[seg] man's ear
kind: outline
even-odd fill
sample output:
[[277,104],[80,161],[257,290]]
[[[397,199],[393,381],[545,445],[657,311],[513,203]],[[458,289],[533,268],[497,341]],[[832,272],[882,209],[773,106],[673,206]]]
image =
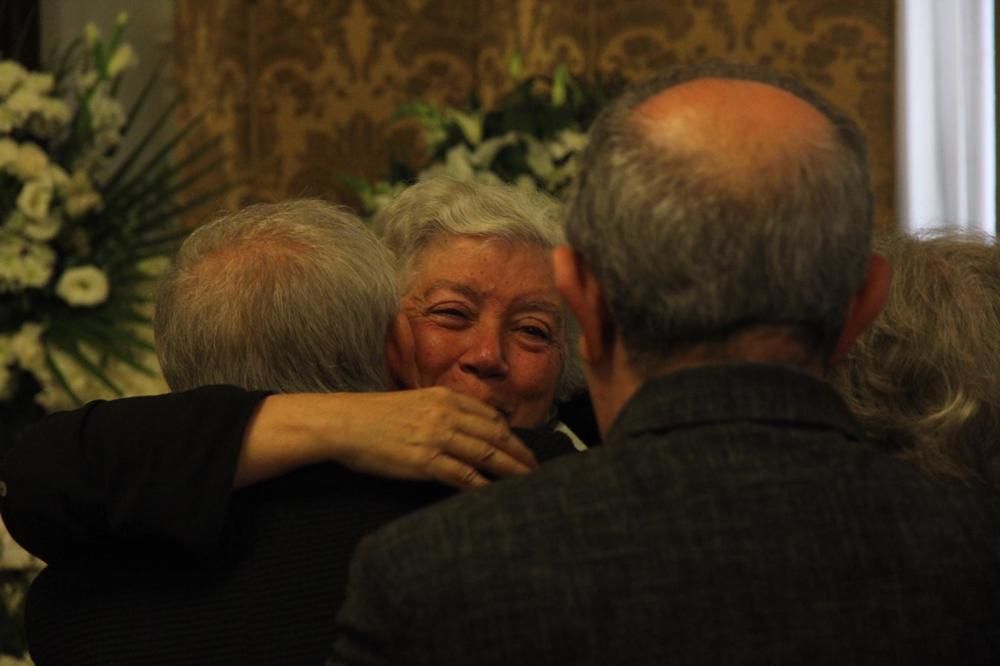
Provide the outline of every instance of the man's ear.
[[883,310],[888,298],[892,271],[887,259],[879,254],[873,254],[870,259],[868,270],[862,285],[851,300],[840,336],[830,358],[830,364],[835,363],[843,358],[857,339],[875,320]]
[[553,265],[555,286],[578,321],[581,333],[579,352],[582,359],[587,365],[595,365],[606,358],[613,343],[613,330],[611,326],[602,286],[581,256],[569,246],[563,245],[555,248],[553,252]]
[[395,387],[401,389],[418,388],[419,373],[415,360],[415,344],[411,325],[407,316],[402,312],[398,312],[390,325],[387,341],[386,363],[390,378]]

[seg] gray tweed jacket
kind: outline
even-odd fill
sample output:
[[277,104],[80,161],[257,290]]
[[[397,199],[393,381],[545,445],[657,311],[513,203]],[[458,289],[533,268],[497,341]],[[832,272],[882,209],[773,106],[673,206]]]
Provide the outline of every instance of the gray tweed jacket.
[[553,463],[533,476],[501,483],[486,491],[448,501],[389,525],[364,541],[355,556],[331,664],[716,664],[720,663],[941,664],[1000,663],[1000,508],[994,494],[928,481],[911,468],[864,442],[855,422],[827,383],[775,366],[739,365],[683,371],[646,384],[620,415],[602,449]]

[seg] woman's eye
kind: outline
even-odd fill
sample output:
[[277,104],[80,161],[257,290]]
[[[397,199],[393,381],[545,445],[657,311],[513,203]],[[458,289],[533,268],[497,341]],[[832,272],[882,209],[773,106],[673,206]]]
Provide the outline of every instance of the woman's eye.
[[471,317],[468,312],[455,308],[438,308],[431,310],[430,314],[435,316],[448,318],[451,319],[459,319],[465,321],[469,320]]
[[527,325],[519,327],[518,330],[533,338],[547,342],[551,341],[552,337],[548,330],[538,326]]

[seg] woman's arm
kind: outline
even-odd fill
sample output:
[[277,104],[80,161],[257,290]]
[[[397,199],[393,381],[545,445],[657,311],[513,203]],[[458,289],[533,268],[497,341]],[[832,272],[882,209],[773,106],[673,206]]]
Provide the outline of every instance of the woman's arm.
[[78,410],[52,415],[27,428],[0,466],[0,478],[7,487],[1,510],[9,531],[26,549],[49,562],[145,544],[176,547],[187,553],[211,552],[221,542],[231,489],[270,478],[310,463],[335,461],[362,473],[398,478],[437,480],[463,489],[487,483],[477,469],[499,477],[527,473],[537,464],[529,450],[514,437],[494,409],[444,388],[377,394],[315,394],[271,395],[218,385],[166,395],[93,402]]
[[26,428],[0,464],[0,478],[6,489],[1,511],[10,534],[30,552],[49,562],[126,542],[165,541],[192,553],[214,548],[221,533],[246,424],[268,393],[218,386],[164,395],[93,402],[77,410],[53,414]]

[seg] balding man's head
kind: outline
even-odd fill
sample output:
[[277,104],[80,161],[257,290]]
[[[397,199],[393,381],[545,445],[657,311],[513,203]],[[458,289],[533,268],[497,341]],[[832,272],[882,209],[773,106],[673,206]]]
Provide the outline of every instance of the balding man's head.
[[647,366],[694,345],[722,341],[755,325],[786,329],[813,350],[829,351],[837,337],[849,300],[863,280],[869,254],[872,202],[863,137],[854,124],[822,99],[796,83],[753,68],[715,65],[670,71],[629,91],[604,111],[592,129],[570,208],[567,236],[603,285],[611,315],[636,366]]

